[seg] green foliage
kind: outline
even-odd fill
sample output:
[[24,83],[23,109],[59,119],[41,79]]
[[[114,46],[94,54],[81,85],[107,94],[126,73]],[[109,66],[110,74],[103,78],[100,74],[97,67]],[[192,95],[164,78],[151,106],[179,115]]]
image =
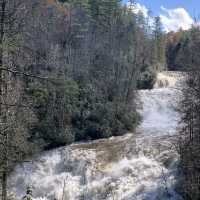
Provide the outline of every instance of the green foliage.
[[40,108],[44,107],[47,103],[48,97],[49,94],[47,89],[45,88],[29,88],[31,89],[27,89],[28,94],[32,96],[34,104],[36,108]]
[[143,72],[141,72],[139,79],[137,82],[137,88],[140,89],[152,89],[155,83],[156,79],[156,75],[155,71],[153,71],[148,69]]
[[[73,80],[67,80],[63,82],[56,85],[50,85],[50,87],[41,86],[35,85],[37,86],[33,87],[27,91],[29,95],[33,99],[34,109],[37,115],[38,119],[38,124],[37,122],[31,131],[31,140],[41,139],[44,141],[46,148],[51,148],[57,146],[63,145],[72,142],[74,139],[71,130],[71,123],[70,119],[76,109],[77,104],[79,95],[79,90],[78,85]],[[56,90],[53,89],[56,87]]]
[[69,2],[71,0],[57,0],[62,3]]
[[167,66],[169,70],[186,70],[186,63],[183,62],[185,55],[187,55],[189,48],[188,44],[189,44],[190,31],[186,31],[180,30],[178,32],[174,33],[169,33],[167,36],[166,54]]

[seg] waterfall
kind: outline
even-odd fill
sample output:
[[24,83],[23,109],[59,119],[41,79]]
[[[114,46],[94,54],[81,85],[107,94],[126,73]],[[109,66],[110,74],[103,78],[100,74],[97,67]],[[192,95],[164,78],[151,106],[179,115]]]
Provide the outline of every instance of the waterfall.
[[26,186],[31,185],[33,188],[33,195],[35,199],[39,199],[80,200],[146,200],[177,200],[181,199],[175,190],[177,182],[178,173],[177,168],[179,158],[174,145],[176,138],[176,132],[178,127],[179,115],[174,108],[175,108],[178,99],[181,95],[177,87],[180,87],[180,80],[183,78],[181,73],[173,72],[164,72],[158,74],[158,78],[154,89],[139,91],[140,100],[138,103],[138,109],[143,119],[135,134],[129,133],[123,136],[109,138],[86,143],[79,143],[49,151],[35,157],[31,162],[22,164],[16,167],[9,179],[9,183],[10,193],[20,198],[25,194]]

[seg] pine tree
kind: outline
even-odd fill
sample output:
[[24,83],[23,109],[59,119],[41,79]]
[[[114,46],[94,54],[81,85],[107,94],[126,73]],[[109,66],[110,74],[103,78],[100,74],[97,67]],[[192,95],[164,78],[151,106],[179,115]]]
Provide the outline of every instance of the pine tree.
[[162,27],[160,19],[160,17],[155,17],[154,24],[154,41],[155,45],[154,49],[155,53],[155,60],[157,64],[156,65],[156,70],[159,71],[165,70],[165,61],[166,63],[165,56],[165,39],[162,31]]

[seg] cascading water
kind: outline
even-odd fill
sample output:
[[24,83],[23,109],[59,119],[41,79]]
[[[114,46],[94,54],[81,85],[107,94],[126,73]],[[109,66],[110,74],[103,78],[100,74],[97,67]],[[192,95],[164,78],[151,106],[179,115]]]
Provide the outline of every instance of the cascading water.
[[144,105],[138,109],[142,116],[143,120],[136,134],[129,134],[119,137],[114,137],[97,141],[72,145],[47,152],[33,159],[32,162],[23,164],[17,167],[9,179],[10,192],[20,198],[23,196],[27,185],[33,186],[33,195],[35,199],[83,200],[173,200],[177,200],[181,199],[175,190],[177,175],[177,171],[178,155],[175,150],[173,143],[178,125],[179,116],[174,107],[180,94],[176,87],[180,87],[177,84],[182,77],[180,73],[164,72],[158,75],[158,79],[155,85],[157,89],[140,91],[139,93],[141,101],[138,105]]

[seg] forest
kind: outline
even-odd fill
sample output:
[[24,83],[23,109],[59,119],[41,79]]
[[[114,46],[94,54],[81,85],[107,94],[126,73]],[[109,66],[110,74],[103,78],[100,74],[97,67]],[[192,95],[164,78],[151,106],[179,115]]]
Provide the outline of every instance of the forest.
[[155,82],[157,73],[166,70],[187,72],[187,81],[183,88],[183,99],[178,108],[185,126],[180,130],[179,138],[180,167],[183,172],[183,185],[182,190],[186,199],[197,200],[200,196],[199,168],[200,134],[200,72],[199,65],[200,31],[199,27],[194,25],[190,30],[166,33],[163,32],[160,18],[149,14],[146,18],[142,12],[134,12],[135,1],[131,1],[127,7],[119,0],[2,0],[0,4],[0,171],[2,200],[7,200],[7,180],[10,173],[17,164],[37,153],[81,141],[88,141],[122,135],[128,132],[134,132],[141,121],[141,117],[136,108],[136,104],[138,97],[138,90],[145,89],[152,89]]

